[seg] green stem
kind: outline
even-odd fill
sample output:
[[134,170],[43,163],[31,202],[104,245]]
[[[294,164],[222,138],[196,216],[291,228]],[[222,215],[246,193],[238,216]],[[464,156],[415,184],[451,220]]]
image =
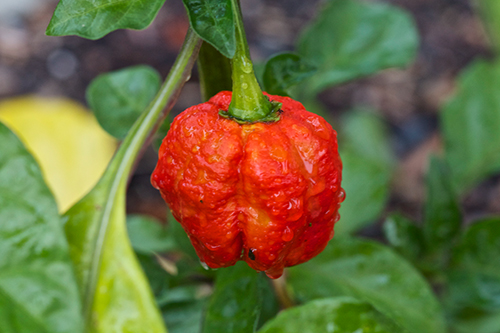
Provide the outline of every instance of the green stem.
[[231,65],[229,59],[224,56],[211,45],[205,42],[204,42],[200,50],[197,63],[199,75],[201,93],[203,101],[206,101],[221,91],[229,91],[232,89],[231,70]]
[[91,322],[91,312],[94,296],[99,274],[104,242],[115,207],[115,203],[126,191],[126,181],[143,147],[154,132],[155,128],[166,116],[175,103],[185,82],[189,77],[201,44],[201,39],[189,28],[184,44],[177,58],[160,90],[146,110],[141,115],[133,125],[117,152],[100,181],[88,196],[96,192],[106,191],[105,199],[100,210],[102,210],[101,223],[98,233],[92,262],[87,283],[84,283],[84,312],[86,320]]
[[[127,139],[138,140],[143,140],[138,142],[141,145],[136,153],[135,163],[139,163],[139,158],[152,140],[154,135],[176,102],[184,85],[190,77],[192,69],[197,58],[202,44],[202,41],[193,30],[189,27],[184,42],[175,61],[158,93],[150,104],[147,109],[134,124],[129,132],[138,132],[137,135],[129,138],[128,134],[120,148],[127,145]],[[132,165],[128,171],[130,179],[132,172],[134,165]]]
[[[151,137],[172,108],[176,102],[184,85],[190,78],[193,65],[196,61],[202,42],[195,32],[190,28],[187,33],[182,47],[168,75],[156,96],[147,109],[134,125],[131,131],[137,128],[137,132],[142,133],[139,140],[144,140],[139,144],[144,145]],[[122,145],[125,145],[127,138],[126,138]]]
[[284,276],[281,277],[277,279],[271,279],[271,283],[275,292],[277,298],[283,310],[284,309],[290,308],[296,305],[293,299],[289,293],[286,285],[286,281]]
[[272,117],[274,113],[279,107],[271,102],[264,96],[255,76],[246,38],[241,14],[237,0],[232,0],[233,14],[235,18],[236,28],[236,51],[232,63],[233,94],[231,103],[228,109],[229,116],[243,122],[272,121],[278,120],[280,118]]

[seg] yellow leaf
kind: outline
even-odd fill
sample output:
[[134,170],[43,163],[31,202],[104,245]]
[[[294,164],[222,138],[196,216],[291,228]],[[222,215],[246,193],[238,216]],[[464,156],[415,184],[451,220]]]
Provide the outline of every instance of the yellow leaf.
[[25,96],[6,100],[0,102],[0,120],[8,126],[21,140],[31,152],[39,163],[47,183],[55,196],[60,212],[64,212],[92,189],[103,173],[116,149],[116,140],[109,135],[101,128],[92,114],[79,104],[70,100],[58,98],[46,98],[34,96]]

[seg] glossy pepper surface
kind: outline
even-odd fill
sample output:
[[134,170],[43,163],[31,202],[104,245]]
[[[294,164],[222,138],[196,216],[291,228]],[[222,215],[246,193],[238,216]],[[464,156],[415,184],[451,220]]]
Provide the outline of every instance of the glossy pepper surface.
[[161,193],[175,217],[182,225],[194,246],[201,261],[212,268],[231,266],[239,260],[245,260],[254,270],[266,272],[269,277],[276,278],[282,275],[284,267],[296,265],[309,260],[321,252],[334,234],[334,225],[339,219],[338,209],[345,195],[341,185],[342,164],[338,153],[336,133],[324,119],[305,110],[302,104],[287,97],[267,95],[270,100],[282,103],[279,121],[268,123],[261,122],[241,124],[218,114],[227,110],[231,100],[231,92],[221,92],[205,103],[191,107],[175,118],[160,148],[158,164],[152,175],[152,183]]

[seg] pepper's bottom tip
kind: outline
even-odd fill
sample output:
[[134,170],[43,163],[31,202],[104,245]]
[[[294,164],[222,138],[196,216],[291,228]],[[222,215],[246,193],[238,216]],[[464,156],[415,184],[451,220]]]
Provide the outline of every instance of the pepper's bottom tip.
[[278,268],[274,267],[265,271],[266,276],[267,276],[271,279],[277,279],[281,277],[283,275],[284,267],[280,267]]

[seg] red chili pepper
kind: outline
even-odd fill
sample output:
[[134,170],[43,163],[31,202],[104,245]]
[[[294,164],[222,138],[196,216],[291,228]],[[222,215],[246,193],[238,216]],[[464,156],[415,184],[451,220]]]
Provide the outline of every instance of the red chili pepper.
[[177,219],[189,236],[202,262],[212,268],[232,266],[239,260],[245,260],[249,266],[258,271],[265,271],[270,278],[277,278],[282,275],[284,267],[296,265],[309,260],[321,252],[333,236],[333,227],[339,218],[338,209],[346,194],[341,187],[341,173],[342,165],[337,149],[336,133],[324,119],[317,115],[306,111],[302,104],[287,97],[267,95],[271,100],[282,103],[279,121],[268,123],[261,122],[242,124],[219,115],[219,111],[226,112],[232,98],[231,92],[221,92],[205,103],[191,107],[176,117],[160,148],[158,164],[152,176],[152,184],[158,189]]

